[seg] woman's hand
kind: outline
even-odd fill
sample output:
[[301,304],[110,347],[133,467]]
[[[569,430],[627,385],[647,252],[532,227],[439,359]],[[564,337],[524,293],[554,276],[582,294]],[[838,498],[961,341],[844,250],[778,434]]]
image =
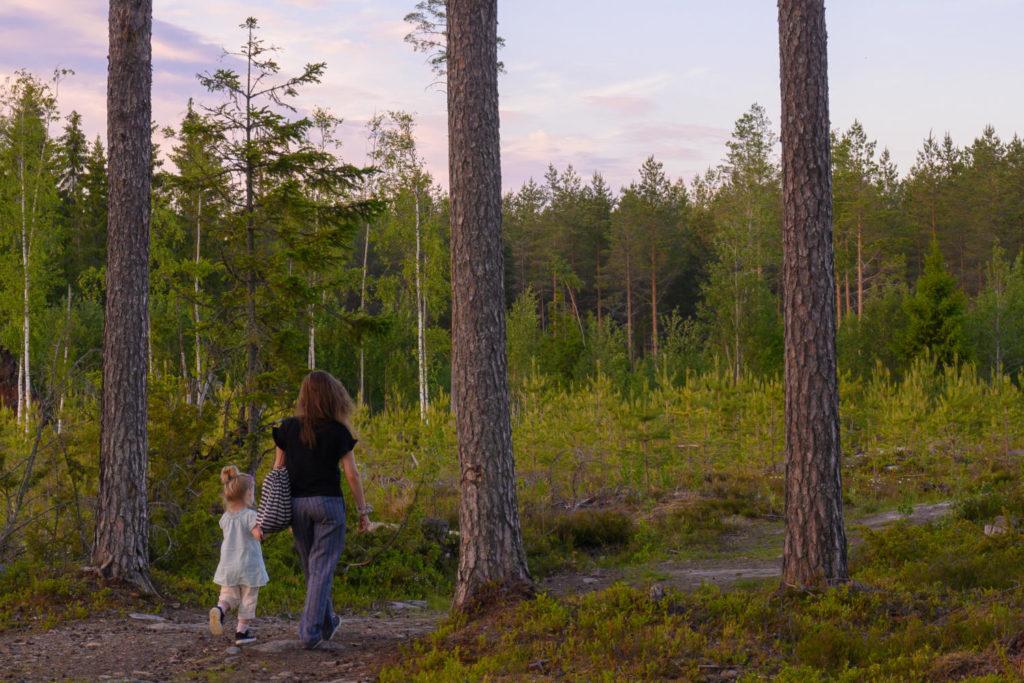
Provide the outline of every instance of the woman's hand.
[[369,515],[373,510],[366,502],[361,483],[361,479],[355,461],[354,455],[350,452],[342,456],[341,463],[350,488],[354,495],[356,506],[356,510],[359,515],[358,532],[365,532],[370,530],[370,522]]
[[257,525],[252,528],[251,532],[254,538],[259,541],[262,542],[264,538],[264,533],[261,527]]

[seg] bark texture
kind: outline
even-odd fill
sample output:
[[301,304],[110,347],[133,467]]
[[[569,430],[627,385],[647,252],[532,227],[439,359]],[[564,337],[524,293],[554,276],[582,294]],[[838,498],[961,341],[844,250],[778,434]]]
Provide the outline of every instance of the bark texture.
[[461,474],[460,557],[454,604],[456,610],[470,610],[497,597],[529,591],[531,585],[520,530],[509,409],[504,301],[498,95],[497,86],[497,0],[447,0],[449,153],[451,200],[452,314],[452,382]]
[[785,326],[786,519],[782,584],[799,588],[817,588],[848,580],[847,543],[844,529],[840,467],[840,443],[835,340],[837,303],[832,236],[832,204],[827,71],[827,41],[823,0],[779,0],[779,12],[782,118],[783,220],[783,299]]
[[111,0],[109,8],[109,44],[108,90],[109,208],[105,324],[104,328],[100,471],[100,486],[93,563],[104,576],[128,581],[144,590],[153,591],[148,574],[148,522],[146,488],[148,435],[147,431],[148,266],[151,162],[151,46],[152,0]]

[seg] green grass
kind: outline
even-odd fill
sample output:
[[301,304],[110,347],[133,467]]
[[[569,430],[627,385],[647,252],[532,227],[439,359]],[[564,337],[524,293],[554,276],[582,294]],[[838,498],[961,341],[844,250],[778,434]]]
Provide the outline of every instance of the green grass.
[[909,680],[1019,680],[1024,673],[1024,538],[1016,534],[986,538],[977,522],[959,516],[923,528],[903,524],[868,534],[854,555],[854,585],[813,594],[779,593],[773,581],[723,590],[708,586],[692,593],[671,592],[659,602],[652,601],[645,591],[617,585],[601,592],[565,599],[542,595],[469,624],[456,619],[410,649],[402,664],[383,671],[381,681],[567,680],[571,681],[700,680],[715,672],[735,669],[741,680],[820,681]]
[[103,585],[93,576],[72,567],[44,567],[25,561],[19,561],[0,572],[0,632],[8,630],[45,630],[62,621],[79,619],[113,610],[126,610],[131,607],[153,607],[153,602]]

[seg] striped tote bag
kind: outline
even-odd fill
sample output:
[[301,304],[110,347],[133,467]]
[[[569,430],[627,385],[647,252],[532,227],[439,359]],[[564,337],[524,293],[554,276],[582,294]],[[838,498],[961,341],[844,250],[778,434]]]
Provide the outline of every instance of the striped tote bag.
[[291,526],[292,505],[290,483],[287,468],[271,469],[264,480],[258,510],[257,522],[265,533],[271,533],[283,531]]

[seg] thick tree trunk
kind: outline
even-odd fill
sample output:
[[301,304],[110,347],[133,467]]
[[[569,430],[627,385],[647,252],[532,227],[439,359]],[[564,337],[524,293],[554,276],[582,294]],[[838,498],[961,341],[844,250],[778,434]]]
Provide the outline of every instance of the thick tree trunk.
[[497,82],[497,0],[447,0],[449,156],[451,196],[452,308],[452,398],[455,411],[461,474],[460,557],[453,608],[468,611],[503,595],[528,593],[532,586],[521,536],[510,425],[505,326],[498,97]]
[[786,521],[782,585],[804,589],[827,586],[848,580],[847,543],[844,529],[840,461],[839,406],[835,350],[834,265],[827,69],[827,42],[823,0],[779,0],[779,20],[782,110],[783,227],[783,288],[785,331]]
[[109,205],[99,493],[93,563],[104,576],[129,582],[146,591],[153,591],[148,572],[147,461],[147,385],[148,268],[151,161],[151,0],[111,0],[109,11],[108,121],[109,177]]

